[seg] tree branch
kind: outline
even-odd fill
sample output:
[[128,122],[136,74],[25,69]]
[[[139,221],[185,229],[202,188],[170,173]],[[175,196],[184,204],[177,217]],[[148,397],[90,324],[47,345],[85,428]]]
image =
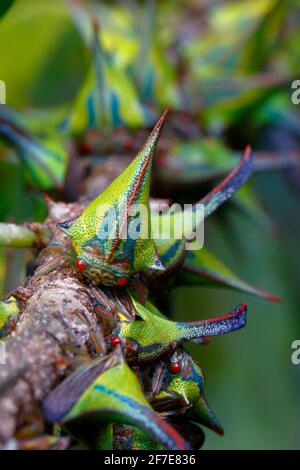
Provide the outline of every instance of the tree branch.
[[[84,279],[78,277],[76,273],[67,265],[40,277],[34,275],[28,278],[24,285],[17,289],[14,294],[19,301],[22,311],[16,329],[10,338],[6,340],[6,365],[0,365],[0,445],[4,446],[15,434],[17,428],[23,424],[22,416],[38,415],[36,403],[44,398],[49,391],[72,369],[76,356],[75,349],[82,353],[86,353],[92,346],[91,334],[99,325],[94,309],[94,304]],[[57,222],[77,215],[83,209],[79,204],[67,205],[62,203],[54,204],[50,208],[50,215],[45,224],[53,235],[53,241],[62,242],[64,235],[55,228]],[[39,262],[48,262],[50,254],[44,249],[39,256]]]

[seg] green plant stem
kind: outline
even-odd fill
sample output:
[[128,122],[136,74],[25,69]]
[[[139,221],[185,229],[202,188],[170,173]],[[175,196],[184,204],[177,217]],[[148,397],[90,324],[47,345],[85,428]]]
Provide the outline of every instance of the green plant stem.
[[7,247],[20,247],[18,248],[32,247],[35,243],[37,239],[37,235],[33,231],[26,227],[8,223],[0,223],[0,246]]

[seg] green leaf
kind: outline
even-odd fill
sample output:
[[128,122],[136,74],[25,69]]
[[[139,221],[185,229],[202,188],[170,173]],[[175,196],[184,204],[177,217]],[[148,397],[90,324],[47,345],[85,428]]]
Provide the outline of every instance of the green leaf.
[[185,260],[177,276],[176,281],[179,285],[209,285],[216,286],[220,285],[243,291],[266,299],[275,302],[280,302],[279,298],[265,291],[258,289],[242,279],[235,274],[226,266],[212,253],[204,248],[197,251],[191,251],[187,252]]
[[187,185],[195,183],[201,183],[222,176],[227,172],[231,171],[238,161],[238,156],[224,145],[221,140],[210,137],[201,139],[198,138],[190,141],[179,140],[174,142],[166,155],[164,154],[156,170],[158,178],[166,184]]
[[89,70],[76,98],[69,119],[69,124],[71,131],[76,135],[81,135],[90,129],[106,132],[122,124],[131,127],[137,127],[145,122],[142,108],[139,102],[135,85],[126,72],[113,61],[112,59],[108,60],[100,42],[100,36],[97,30],[94,31]]
[[9,9],[10,9],[14,2],[14,0],[1,0],[0,7],[0,18],[4,16]]
[[284,2],[277,0],[271,4],[269,9],[266,13],[258,22],[254,30],[252,30],[248,40],[241,49],[241,53],[240,68],[249,73],[254,73],[260,70],[265,66],[272,55],[276,47],[280,46],[279,38],[280,39],[285,16],[288,9],[288,1]]
[[44,2],[33,0],[29,2],[17,1],[9,14],[4,17],[1,23],[0,37],[1,79],[7,84],[7,103],[17,107],[34,107],[51,106],[69,102],[74,96],[82,79],[86,63],[86,49],[80,34],[73,23],[67,10],[60,1]]
[[0,137],[15,149],[20,159],[24,166],[28,180],[35,187],[41,189],[46,189],[61,188],[64,181],[68,159],[68,149],[58,134],[49,135],[45,135],[40,139],[34,138],[27,129],[22,127],[22,118],[19,118],[18,114],[10,111],[8,107],[4,105],[0,105]]

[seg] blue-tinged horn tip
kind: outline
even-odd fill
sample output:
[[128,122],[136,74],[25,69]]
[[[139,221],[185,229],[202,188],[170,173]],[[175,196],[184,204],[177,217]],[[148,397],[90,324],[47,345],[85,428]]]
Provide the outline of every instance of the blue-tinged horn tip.
[[59,223],[57,223],[57,227],[61,230],[66,233],[68,233],[69,230],[72,225],[73,225],[74,221],[72,220],[67,220],[67,221]]

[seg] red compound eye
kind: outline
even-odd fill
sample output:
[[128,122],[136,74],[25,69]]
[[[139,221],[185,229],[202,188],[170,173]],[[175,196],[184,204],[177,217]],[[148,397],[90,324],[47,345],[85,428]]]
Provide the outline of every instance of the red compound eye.
[[113,336],[110,341],[111,346],[116,347],[114,346],[120,345],[122,344],[122,340],[117,336]]
[[181,372],[182,368],[182,367],[181,363],[177,362],[170,364],[170,369],[172,373],[177,374]]
[[118,286],[122,286],[126,285],[127,281],[127,278],[120,278],[119,280],[118,278],[117,284]]
[[80,271],[84,271],[86,269],[86,265],[83,260],[79,259],[76,262],[76,268]]

